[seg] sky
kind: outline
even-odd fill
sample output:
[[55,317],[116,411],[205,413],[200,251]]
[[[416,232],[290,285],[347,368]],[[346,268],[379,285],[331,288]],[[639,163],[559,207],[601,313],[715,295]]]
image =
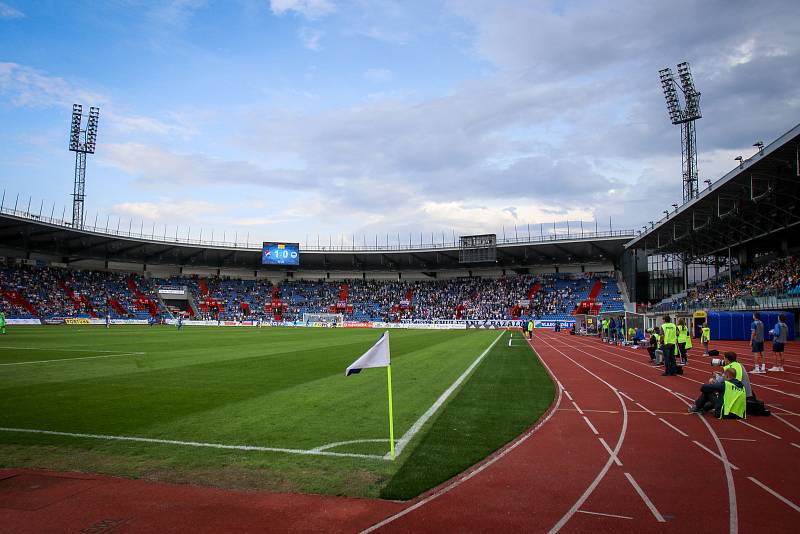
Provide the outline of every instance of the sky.
[[701,96],[702,117],[697,123],[700,180],[715,180],[736,166],[735,156],[752,156],[756,140],[772,141],[800,122],[800,31],[800,1],[704,1],[368,0],[109,0],[105,2],[45,0],[0,0],[0,180],[4,201],[44,215],[70,213],[74,157],[67,149],[72,103],[101,107],[96,155],[87,157],[86,224],[207,239],[236,236],[241,241],[298,241],[302,244],[417,243],[475,233],[523,236],[562,227],[636,229],[661,216],[661,210],[681,201],[680,129],[669,122],[657,71],[688,60]]

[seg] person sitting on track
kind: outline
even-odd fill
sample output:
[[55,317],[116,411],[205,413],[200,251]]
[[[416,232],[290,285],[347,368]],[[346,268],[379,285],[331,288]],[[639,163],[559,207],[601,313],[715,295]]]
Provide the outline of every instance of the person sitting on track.
[[736,378],[737,370],[730,367],[724,370],[722,380],[715,380],[708,384],[702,385],[700,389],[701,393],[693,405],[688,408],[689,413],[703,413],[709,403],[713,403],[715,416],[722,419],[746,419],[746,394],[744,384]]

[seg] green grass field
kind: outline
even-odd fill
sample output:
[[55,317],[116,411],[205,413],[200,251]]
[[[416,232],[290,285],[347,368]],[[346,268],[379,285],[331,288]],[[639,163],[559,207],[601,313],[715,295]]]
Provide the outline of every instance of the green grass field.
[[[554,387],[531,349],[521,342],[508,347],[508,334],[495,331],[393,330],[391,338],[396,440],[400,438],[499,335],[503,337],[421,429],[394,462],[382,458],[389,450],[385,369],[369,369],[347,378],[343,370],[376,341],[382,332],[374,330],[185,327],[180,333],[172,327],[127,327],[63,326],[59,327],[12,327],[0,344],[0,466],[43,467],[231,487],[407,499],[459,473],[515,437],[539,418],[553,399]],[[290,450],[278,451],[111,439],[107,436]],[[105,437],[70,436],[25,432],[21,428]],[[315,449],[343,455],[319,455]]]

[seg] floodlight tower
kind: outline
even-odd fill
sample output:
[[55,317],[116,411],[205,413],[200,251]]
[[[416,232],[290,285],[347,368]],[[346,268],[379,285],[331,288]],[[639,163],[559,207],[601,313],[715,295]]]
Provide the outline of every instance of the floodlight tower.
[[[697,153],[696,141],[695,120],[702,117],[700,109],[700,94],[695,87],[688,62],[683,62],[678,65],[678,80],[674,77],[671,68],[666,68],[659,71],[660,78],[671,122],[676,125],[681,124],[683,203],[697,197],[698,187]],[[682,110],[678,97],[677,88],[680,88],[683,95],[685,105]]]
[[85,131],[81,128],[82,118],[82,106],[74,103],[70,131],[69,150],[76,153],[74,177],[72,226],[81,229],[84,225],[85,174],[86,170],[86,155],[95,153],[97,132],[99,117],[99,107],[90,107],[89,115]]

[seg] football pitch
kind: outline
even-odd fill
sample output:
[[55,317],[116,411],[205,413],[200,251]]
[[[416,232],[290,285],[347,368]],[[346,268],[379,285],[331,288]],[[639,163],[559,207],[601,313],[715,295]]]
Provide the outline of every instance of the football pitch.
[[62,326],[58,327],[16,327],[0,339],[0,466],[53,468],[226,487],[408,499],[456,475],[514,438],[537,420],[553,400],[554,387],[531,348],[514,333],[514,342],[509,347],[509,331],[392,330],[390,336],[397,459],[389,459],[387,384],[386,369],[368,369],[346,378],[343,370],[374,343],[383,332],[377,330],[285,328],[137,327]]

